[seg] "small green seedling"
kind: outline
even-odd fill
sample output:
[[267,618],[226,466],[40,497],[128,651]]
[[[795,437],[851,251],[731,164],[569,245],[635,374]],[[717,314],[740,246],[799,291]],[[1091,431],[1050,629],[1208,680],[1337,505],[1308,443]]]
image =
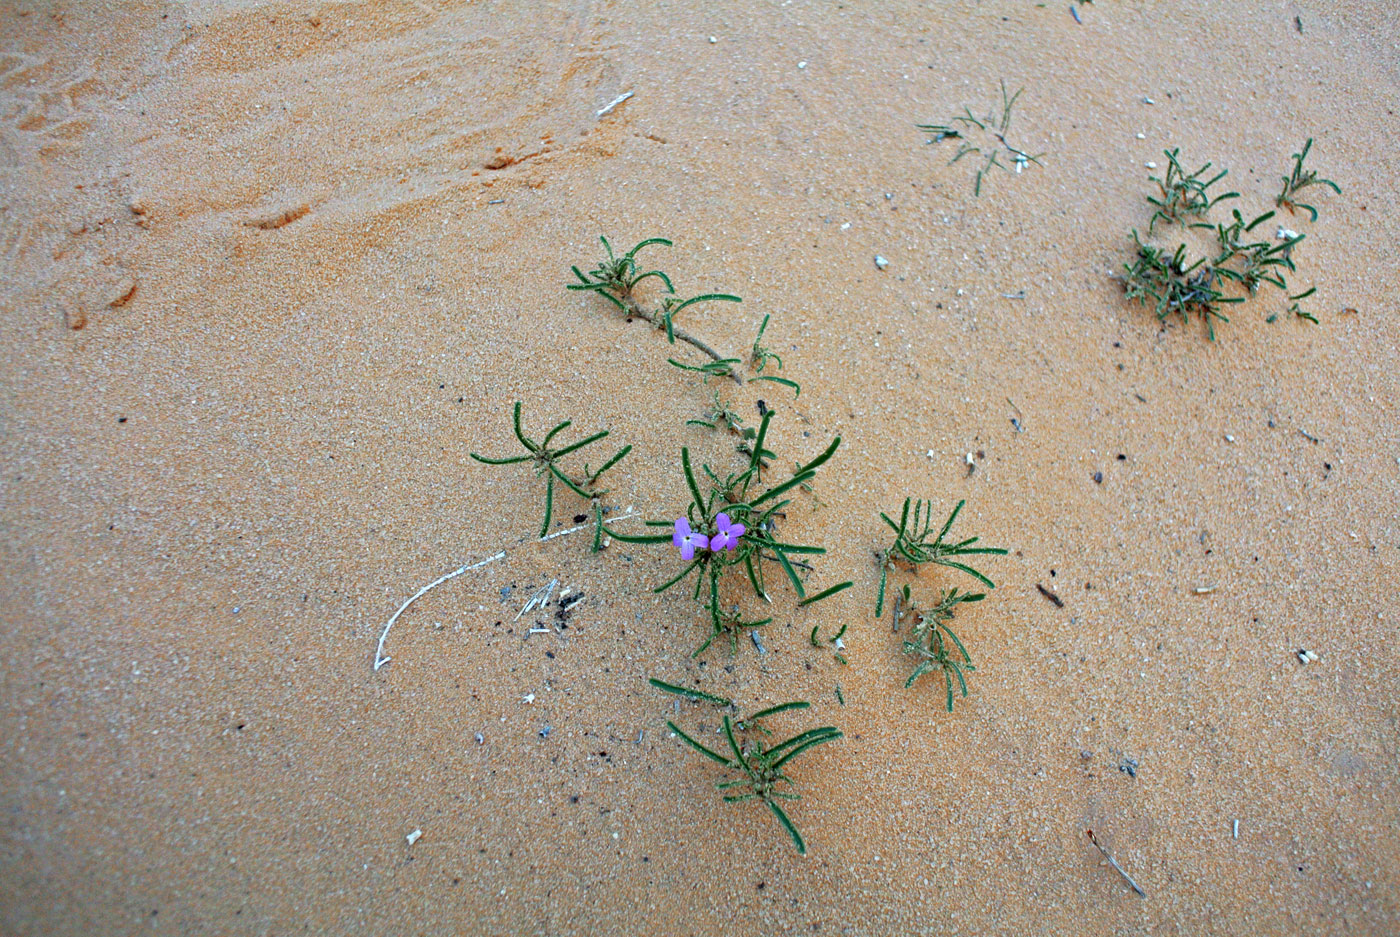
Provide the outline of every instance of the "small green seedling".
[[778,371],[783,370],[783,363],[780,356],[764,347],[761,343],[770,319],[766,313],[751,349],[750,361],[756,376],[749,379],[749,383],[760,381],[768,381],[794,389],[795,397],[800,397],[800,385],[795,381],[774,375],[763,373],[770,362],[775,363]]
[[609,431],[601,431],[569,445],[551,449],[550,443],[562,431],[572,425],[572,420],[565,420],[551,429],[541,442],[537,443],[523,433],[521,418],[522,402],[516,401],[513,412],[513,427],[515,435],[526,451],[524,455],[502,458],[490,458],[471,452],[470,457],[483,464],[498,465],[531,462],[535,464],[537,474],[545,476],[547,482],[545,496],[545,512],[540,534],[541,539],[548,534],[552,518],[555,481],[559,481],[579,496],[592,503],[595,517],[594,551],[600,549],[603,529],[601,498],[607,491],[595,489],[601,476],[625,457],[631,450],[631,445],[625,446],[593,472],[585,462],[581,481],[571,478],[558,463],[563,457],[601,440],[609,436]]
[[[1229,225],[1217,225],[1216,234],[1220,251],[1211,265],[1219,277],[1237,282],[1252,294],[1257,292],[1261,284],[1267,283],[1283,290],[1288,289],[1284,272],[1291,273],[1296,269],[1291,256],[1293,249],[1306,235],[1287,238],[1278,244],[1265,240],[1251,241],[1244,236],[1276,215],[1271,211],[1261,214],[1246,225],[1237,209],[1231,213],[1234,221]],[[1238,268],[1231,265],[1238,263]]]
[[[844,666],[849,664],[842,652],[845,646],[842,640],[849,626],[844,623],[834,636],[826,639],[825,643],[834,648],[833,656],[836,661]],[[819,640],[819,626],[814,625],[810,633],[809,640],[812,647],[820,649],[823,645]]]
[[[724,802],[734,803],[758,799],[767,806],[791,838],[799,854],[806,855],[806,843],[779,801],[800,801],[801,795],[792,790],[793,784],[783,767],[806,750],[843,737],[843,733],[835,727],[827,726],[810,729],[769,747],[765,746],[763,738],[749,738],[741,745],[736,737],[736,727],[727,714],[722,717],[722,731],[730,754],[721,755],[689,735],[669,719],[666,724],[675,735],[696,751],[732,771],[741,772],[737,779],[717,782],[716,787],[722,791],[733,791],[723,795]],[[805,702],[770,708],[751,717],[751,727],[760,718],[793,708],[807,708]]]
[[1341,189],[1336,183],[1329,179],[1319,177],[1315,170],[1304,170],[1304,163],[1314,140],[1309,137],[1300,153],[1292,154],[1294,164],[1290,175],[1282,177],[1283,189],[1276,199],[1276,205],[1288,209],[1290,213],[1295,213],[1299,209],[1306,211],[1314,222],[1317,218],[1317,210],[1311,205],[1299,202],[1294,198],[1299,192],[1313,185],[1324,185],[1331,188],[1337,194],[1341,194]]
[[1238,192],[1228,192],[1213,197],[1209,192],[1210,187],[1225,177],[1229,170],[1223,170],[1207,179],[1206,175],[1213,163],[1208,162],[1195,171],[1187,174],[1179,161],[1179,148],[1163,151],[1167,159],[1167,168],[1162,178],[1150,177],[1159,187],[1158,197],[1149,196],[1148,200],[1156,209],[1149,223],[1149,235],[1153,232],[1157,221],[1162,220],[1168,223],[1185,223],[1188,218],[1204,219],[1211,208],[1221,201],[1238,197]]
[[936,534],[932,536],[932,505],[928,502],[906,498],[898,524],[882,511],[880,516],[895,533],[895,540],[892,546],[876,553],[880,576],[875,618],[882,617],[888,573],[902,563],[916,573],[921,565],[930,564],[956,569],[969,574],[991,588],[995,585],[987,576],[956,558],[974,555],[1006,555],[1007,549],[976,546],[980,538],[974,537],[950,543],[944,540],[964,505],[964,500],[959,501]]
[[[993,114],[981,119],[974,117],[970,109],[964,106],[962,115],[953,117],[945,124],[918,124],[915,129],[935,135],[929,143],[938,143],[945,139],[961,140],[958,151],[948,165],[956,163],[966,156],[976,156],[983,161],[975,176],[974,196],[979,196],[985,174],[994,167],[1019,173],[1030,164],[1042,165],[1039,158],[1045,154],[1033,155],[1008,141],[1014,105],[1025,89],[1019,89],[1013,94],[1008,94],[1005,82],[1001,81],[1001,116]],[[999,156],[1002,152],[1009,153],[1011,161],[1010,166],[1000,161]]]
[[964,699],[968,695],[965,673],[975,670],[964,645],[949,626],[958,605],[980,601],[986,596],[982,593],[961,593],[955,588],[943,591],[937,603],[929,609],[923,609],[912,600],[910,586],[904,585],[894,614],[896,631],[906,618],[911,622],[909,637],[903,643],[904,652],[920,660],[905,685],[906,690],[927,673],[940,670],[945,680],[947,712],[952,712],[954,703],[954,677]]

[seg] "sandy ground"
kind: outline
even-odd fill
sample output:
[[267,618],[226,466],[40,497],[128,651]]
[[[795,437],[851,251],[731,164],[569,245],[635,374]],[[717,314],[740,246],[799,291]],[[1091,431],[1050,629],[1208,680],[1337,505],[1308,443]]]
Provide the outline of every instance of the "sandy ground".
[[[523,934],[1385,934],[1400,931],[1400,715],[1396,204],[1400,14],[1393,3],[1102,1],[1077,8],[1054,2],[617,4],[228,3],[7,3],[0,14],[0,465],[0,931],[6,934],[518,933]],[[835,433],[845,442],[785,531],[831,548],[812,581],[857,587],[809,611],[781,598],[764,644],[687,659],[705,629],[686,596],[649,594],[676,566],[671,551],[616,544],[594,557],[583,534],[537,543],[541,485],[527,469],[478,466],[468,451],[508,452],[510,402],[522,398],[530,426],[567,417],[637,447],[614,477],[614,504],[665,519],[684,506],[679,445],[723,461],[729,440],[683,422],[704,411],[709,391],[668,365],[662,336],[563,286],[570,264],[594,261],[600,232],[622,242],[667,234],[676,247],[656,254],[683,290],[735,291],[745,303],[687,309],[683,324],[725,351],[746,349],[763,315],[802,397],[760,384],[724,392],[748,420],[767,401],[781,459],[807,459]],[[1163,147],[1228,167],[1246,207],[1268,207],[1290,154],[1312,135],[1312,164],[1337,181],[1297,258],[1321,325],[1265,320],[1276,296],[1236,309],[1217,343],[1125,303],[1116,280]],[[968,504],[957,530],[1013,551],[985,564],[1001,587],[957,621],[979,668],[951,716],[933,685],[901,689],[909,665],[887,623],[872,620],[879,518],[909,494]],[[689,681],[752,706],[800,696],[848,734],[798,763],[803,859],[761,807],[719,803],[716,769],[667,736],[672,707],[645,677]],[[1000,79],[1024,88],[1014,132],[1045,166],[992,175],[974,198],[971,167],[912,127],[993,102]],[[525,637],[524,597],[553,578],[585,594],[564,631]],[[434,590],[394,626],[387,667],[371,669],[379,629],[402,600],[432,578],[503,549],[506,558]],[[849,667],[807,645],[807,631],[845,624]],[[1139,899],[1085,839],[1090,827],[1147,894]],[[948,571],[920,576],[921,589],[970,584]],[[714,713],[688,703],[681,720],[714,729]],[[561,530],[582,505],[562,497]]]

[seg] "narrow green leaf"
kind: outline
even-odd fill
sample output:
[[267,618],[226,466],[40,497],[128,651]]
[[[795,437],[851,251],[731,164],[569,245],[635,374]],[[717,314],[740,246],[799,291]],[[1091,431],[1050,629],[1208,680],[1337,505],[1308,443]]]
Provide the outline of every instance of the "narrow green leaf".
[[798,603],[798,607],[804,607],[834,595],[852,586],[853,582],[848,581],[835,585],[815,595],[803,599]]
[[710,702],[725,706],[733,706],[732,701],[724,698],[706,693],[702,691],[675,685],[653,678],[648,678],[649,684],[661,691],[689,698],[693,700]]

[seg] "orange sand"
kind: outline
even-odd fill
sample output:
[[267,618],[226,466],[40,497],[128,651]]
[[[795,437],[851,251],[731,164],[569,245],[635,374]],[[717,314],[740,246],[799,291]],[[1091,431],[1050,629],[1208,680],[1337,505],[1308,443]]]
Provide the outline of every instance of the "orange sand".
[[[1396,210],[1400,10],[1392,3],[1098,0],[1072,19],[1065,0],[874,4],[220,3],[6,4],[0,15],[0,465],[0,932],[7,934],[585,934],[1392,934],[1400,930],[1400,713]],[[687,661],[704,628],[684,594],[649,594],[676,567],[668,551],[617,544],[593,557],[583,534],[536,544],[541,487],[527,469],[478,466],[467,452],[508,452],[510,402],[523,398],[530,426],[566,417],[637,447],[613,479],[615,503],[667,518],[684,505],[678,446],[720,461],[730,442],[694,426],[709,391],[663,362],[676,349],[593,298],[563,291],[569,264],[594,261],[600,232],[622,243],[664,233],[677,244],[654,255],[687,291],[732,290],[745,302],[687,309],[683,324],[724,350],[745,350],[763,315],[802,397],[758,384],[726,395],[751,420],[760,396],[778,411],[772,442],[784,460],[810,457],[835,433],[845,444],[784,533],[831,547],[812,582],[857,587],[808,611],[781,598],[764,644]],[[1276,294],[1235,310],[1218,343],[1124,302],[1116,280],[1163,146],[1228,167],[1245,210],[1269,205],[1290,155],[1311,135],[1312,165],[1337,181],[1297,258],[1321,325],[1264,321]],[[985,564],[1001,587],[956,622],[979,668],[951,716],[933,682],[901,690],[909,666],[887,624],[871,620],[880,521],[907,493],[968,504],[956,530],[1014,550]],[[713,769],[666,734],[671,708],[644,677],[691,681],[752,705],[800,696],[848,735],[797,763],[805,860],[761,808],[720,804]],[[974,199],[971,168],[912,128],[994,100],[999,78],[1021,87],[1015,133],[1046,165],[992,176]],[[523,637],[522,600],[551,577],[586,594],[563,634]],[[370,669],[379,629],[401,601],[433,577],[504,548],[507,558],[432,591],[394,626],[386,668]],[[848,668],[806,645],[807,631],[848,623]],[[1148,895],[1137,898],[1085,839],[1090,826]],[[971,582],[930,571],[920,589]],[[687,704],[687,725],[715,715]]]

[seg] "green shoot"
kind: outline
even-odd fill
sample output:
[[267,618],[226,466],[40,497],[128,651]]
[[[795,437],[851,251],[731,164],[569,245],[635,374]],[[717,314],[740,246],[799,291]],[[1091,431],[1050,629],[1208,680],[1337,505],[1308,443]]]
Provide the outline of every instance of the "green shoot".
[[1230,192],[1212,197],[1208,189],[1227,175],[1229,170],[1223,170],[1208,179],[1203,178],[1213,165],[1209,161],[1192,173],[1187,173],[1178,160],[1179,148],[1163,151],[1169,163],[1163,178],[1151,177],[1151,181],[1156,182],[1160,193],[1157,197],[1149,196],[1148,200],[1156,209],[1149,223],[1149,235],[1158,220],[1174,223],[1184,223],[1187,218],[1204,219],[1211,207],[1223,200],[1239,197],[1237,192]]
[[[673,722],[668,720],[667,726],[684,743],[705,757],[738,774],[737,778],[716,783],[716,788],[724,792],[723,801],[733,803],[757,799],[766,805],[792,840],[799,854],[806,855],[806,842],[778,801],[799,801],[800,795],[791,789],[794,785],[783,769],[786,764],[807,750],[842,737],[843,733],[835,727],[827,726],[810,729],[769,747],[765,747],[763,738],[749,738],[740,744],[735,730],[743,731],[743,725],[737,727],[726,714],[722,719],[725,754],[720,754],[689,735]],[[763,711],[766,716],[791,708],[805,708],[805,705],[785,704]]]
[[548,534],[553,515],[555,482],[559,481],[567,488],[594,505],[595,521],[594,550],[601,549],[601,536],[603,525],[600,500],[607,490],[597,490],[596,485],[601,476],[624,458],[632,450],[630,445],[623,447],[596,470],[591,470],[585,462],[582,476],[576,480],[558,464],[561,458],[607,437],[609,432],[604,430],[566,446],[551,448],[551,443],[558,434],[573,424],[571,420],[566,420],[553,427],[539,444],[524,434],[521,421],[521,402],[514,403],[513,428],[516,437],[526,451],[523,455],[500,458],[491,458],[471,452],[470,457],[483,464],[500,465],[529,462],[535,465],[537,475],[543,475],[546,480],[544,517],[539,537],[543,538]]
[[916,573],[921,565],[929,564],[947,567],[965,572],[991,588],[995,585],[987,576],[965,563],[960,558],[975,555],[1006,555],[1007,549],[976,546],[980,538],[973,537],[951,543],[945,539],[966,501],[960,500],[934,536],[932,524],[932,505],[928,502],[906,498],[898,524],[882,511],[880,516],[895,533],[895,540],[892,546],[876,553],[880,576],[875,617],[880,618],[883,612],[888,573],[902,563]]
[[895,613],[895,630],[907,619],[911,622],[909,636],[903,643],[904,652],[917,658],[919,662],[905,684],[907,690],[921,677],[936,670],[941,672],[945,682],[947,711],[953,711],[955,679],[963,697],[967,696],[965,673],[975,670],[964,645],[948,625],[960,604],[980,601],[986,596],[982,593],[961,593],[955,588],[943,591],[933,608],[923,609],[911,600],[910,588],[906,585],[902,589],[900,606]]
[[[627,316],[638,318],[665,332],[672,345],[678,339],[691,345],[711,358],[715,364],[706,368],[693,368],[671,361],[678,367],[729,376],[739,384],[743,380],[730,368],[740,360],[723,356],[700,339],[676,327],[673,320],[677,313],[694,304],[713,301],[742,302],[738,296],[721,293],[707,293],[684,299],[677,297],[670,276],[657,269],[641,271],[636,261],[636,255],[642,248],[656,244],[671,246],[671,240],[656,237],[643,240],[621,257],[616,255],[606,237],[600,236],[606,255],[586,274],[577,266],[570,267],[578,282],[566,284],[566,289],[593,293],[607,300]],[[641,306],[633,295],[634,289],[645,280],[654,277],[664,284],[665,290],[659,306],[649,311]]]
[[[1008,141],[1014,105],[1025,89],[1019,89],[1013,94],[1008,94],[1005,82],[1000,81],[1001,105],[1000,114],[991,114],[979,120],[965,105],[961,115],[955,116],[943,124],[918,124],[915,129],[935,135],[928,143],[938,143],[945,139],[960,140],[959,149],[948,165],[956,163],[966,156],[973,156],[982,161],[975,175],[974,195],[979,197],[985,174],[994,167],[1010,172],[1020,173],[1030,164],[1042,165],[1040,159],[1043,154],[1033,155]],[[1000,157],[1004,153],[1010,156],[1010,165],[1001,162]]]
[[800,397],[800,385],[795,381],[774,375],[764,373],[768,364],[773,361],[780,372],[784,367],[780,356],[768,350],[761,343],[770,319],[769,315],[765,314],[751,349],[750,361],[756,376],[749,379],[749,383],[760,381],[774,382],[793,389],[796,397]]
[[1283,187],[1281,192],[1276,198],[1276,205],[1288,209],[1290,213],[1295,213],[1299,209],[1306,211],[1314,222],[1317,218],[1317,212],[1314,206],[1296,201],[1296,194],[1313,185],[1324,185],[1331,188],[1337,194],[1341,194],[1341,189],[1336,183],[1329,179],[1319,177],[1315,170],[1304,170],[1303,165],[1314,139],[1309,138],[1300,153],[1291,154],[1294,162],[1290,175],[1282,177]]

